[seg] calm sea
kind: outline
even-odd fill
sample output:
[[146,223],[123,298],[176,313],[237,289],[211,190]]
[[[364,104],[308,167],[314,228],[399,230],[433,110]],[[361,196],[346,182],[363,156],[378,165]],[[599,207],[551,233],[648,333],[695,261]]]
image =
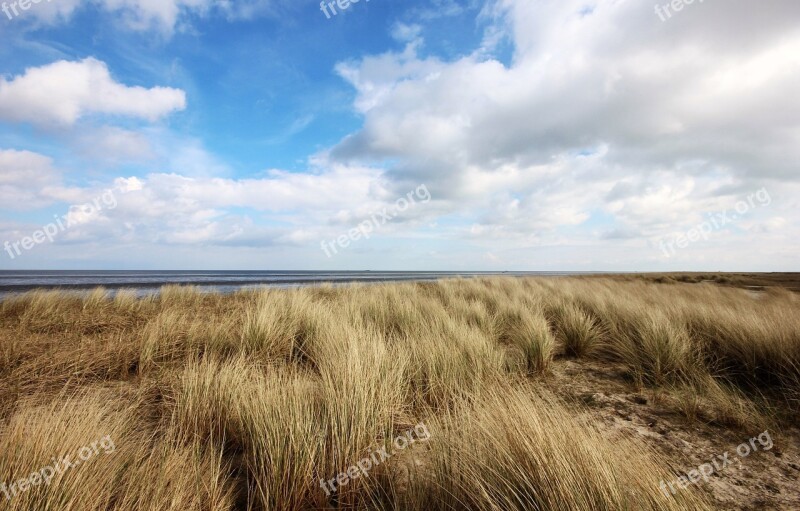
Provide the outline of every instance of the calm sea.
[[568,272],[395,272],[361,271],[337,272],[307,271],[0,271],[0,296],[16,293],[38,288],[76,290],[89,289],[101,286],[110,290],[131,289],[141,294],[151,293],[166,284],[194,285],[210,291],[231,292],[242,288],[262,286],[278,286],[283,287],[309,285],[325,283],[414,281],[426,281],[457,277],[463,278],[500,275],[511,276],[561,276],[579,274]]

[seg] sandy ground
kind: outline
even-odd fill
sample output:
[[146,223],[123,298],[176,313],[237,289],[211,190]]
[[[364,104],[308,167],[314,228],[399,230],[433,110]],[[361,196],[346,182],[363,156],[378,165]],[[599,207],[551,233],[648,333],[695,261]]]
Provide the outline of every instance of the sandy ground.
[[699,481],[697,491],[707,492],[720,510],[800,510],[800,429],[794,427],[768,432],[775,446],[767,451],[756,441],[757,450],[742,459],[736,455],[736,448],[764,431],[741,431],[700,421],[691,422],[650,391],[637,392],[631,383],[626,382],[624,368],[612,364],[561,359],[556,361],[554,373],[547,381],[547,385],[556,393],[581,408],[611,441],[625,437],[637,437],[653,448],[658,459],[678,477],[715,459],[722,465],[718,457],[728,451],[730,464],[711,475],[708,482]]

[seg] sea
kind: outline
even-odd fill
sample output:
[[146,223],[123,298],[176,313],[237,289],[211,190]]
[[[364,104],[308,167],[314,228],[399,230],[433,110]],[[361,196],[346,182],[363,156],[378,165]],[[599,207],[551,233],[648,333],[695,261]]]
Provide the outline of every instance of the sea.
[[113,292],[123,289],[133,290],[141,296],[156,293],[163,285],[191,285],[208,292],[230,293],[240,289],[264,286],[285,287],[316,285],[327,283],[340,284],[359,282],[365,283],[405,281],[431,281],[449,278],[470,278],[492,276],[563,276],[583,274],[578,272],[413,272],[391,271],[77,271],[30,271],[0,271],[0,299],[34,289],[55,289],[79,292],[100,287]]

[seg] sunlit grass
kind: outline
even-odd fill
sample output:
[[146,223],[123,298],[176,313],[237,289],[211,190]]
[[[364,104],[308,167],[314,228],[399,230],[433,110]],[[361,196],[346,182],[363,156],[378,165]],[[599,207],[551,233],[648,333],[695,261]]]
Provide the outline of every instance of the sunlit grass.
[[[800,410],[800,322],[797,297],[786,292],[769,292],[757,297],[735,289],[702,284],[659,284],[580,278],[551,280],[495,278],[436,282],[242,291],[226,296],[173,286],[147,298],[98,290],[83,295],[36,291],[0,303],[0,481],[13,481],[43,467],[51,458],[101,436],[113,434],[118,451],[2,504],[13,510],[158,510],[447,509],[705,509],[703,498],[693,490],[682,493],[678,500],[665,500],[657,485],[664,472],[651,452],[635,440],[614,446],[540,384],[564,357],[623,365],[635,386],[653,388],[687,418],[752,429],[762,426],[773,409],[789,415]],[[328,497],[318,479],[334,477],[403,430],[425,420],[433,436],[427,446],[402,455]]]

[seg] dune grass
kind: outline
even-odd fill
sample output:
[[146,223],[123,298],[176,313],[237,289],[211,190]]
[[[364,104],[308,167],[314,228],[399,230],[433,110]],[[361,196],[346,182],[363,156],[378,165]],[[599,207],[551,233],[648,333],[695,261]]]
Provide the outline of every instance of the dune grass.
[[[695,488],[668,499],[657,487],[669,465],[635,438],[621,446],[607,441],[572,405],[558,399],[541,385],[560,358],[585,358],[622,364],[634,385],[655,389],[690,419],[709,419],[731,427],[754,428],[786,416],[796,418],[800,405],[800,322],[795,294],[770,291],[755,298],[741,290],[704,284],[669,284],[577,278],[552,280],[495,278],[418,283],[243,291],[230,295],[207,294],[190,287],[167,287],[158,295],[140,299],[124,291],[113,296],[100,289],[82,296],[38,291],[0,302],[0,481],[10,483],[48,465],[52,457],[75,451],[100,436],[111,435],[117,449],[1,503],[8,510],[161,510],[450,509],[525,510],[712,509],[703,493]],[[403,453],[328,495],[318,483],[347,470],[374,450],[388,447],[397,435],[424,420],[433,436],[426,445]]]
[[432,430],[430,467],[413,478],[406,507],[413,510],[440,509],[468,510],[477,509],[585,510],[658,509],[664,510],[709,509],[701,498],[691,493],[680,494],[673,500],[652,492],[651,482],[664,476],[652,453],[637,443],[624,441],[621,445],[611,445],[590,425],[576,420],[564,406],[548,394],[522,383],[487,388],[461,403],[454,411],[437,419]]

